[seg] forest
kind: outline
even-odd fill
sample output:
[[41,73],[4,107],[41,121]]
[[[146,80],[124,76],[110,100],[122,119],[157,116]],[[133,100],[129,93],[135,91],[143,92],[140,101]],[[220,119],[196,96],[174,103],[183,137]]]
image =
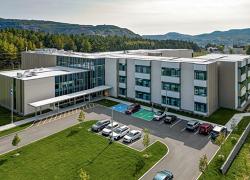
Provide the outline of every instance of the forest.
[[56,34],[52,34],[43,32],[38,32],[29,30],[11,29],[4,29],[0,31],[0,69],[7,69],[16,68],[19,66],[21,57],[21,52],[27,50],[33,50],[39,48],[54,48],[58,49],[71,50],[79,52],[96,52],[113,51],[124,50],[147,49],[159,49],[163,48],[182,49],[192,49],[199,52],[200,48],[196,43],[184,41],[176,40],[160,40],[162,41],[144,39],[140,37],[133,38],[129,38],[124,36],[106,36],[77,34],[77,35]]

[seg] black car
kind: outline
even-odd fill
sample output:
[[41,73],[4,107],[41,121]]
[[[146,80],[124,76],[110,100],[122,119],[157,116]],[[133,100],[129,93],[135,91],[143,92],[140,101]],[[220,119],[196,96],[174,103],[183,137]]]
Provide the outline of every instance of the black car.
[[173,123],[174,122],[178,119],[177,116],[173,115],[166,115],[164,118],[164,122],[167,123]]
[[129,115],[136,112],[140,110],[141,106],[140,105],[135,103],[135,104],[130,105],[126,111],[124,112]]
[[110,120],[100,120],[102,121],[98,121],[96,124],[92,125],[92,126],[91,130],[95,132],[99,132],[105,128],[106,126],[110,124]]

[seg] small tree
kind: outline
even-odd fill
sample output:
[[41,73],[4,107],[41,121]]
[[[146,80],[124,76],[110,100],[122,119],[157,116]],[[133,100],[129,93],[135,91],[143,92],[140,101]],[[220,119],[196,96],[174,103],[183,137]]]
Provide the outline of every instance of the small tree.
[[208,165],[208,159],[206,155],[206,154],[202,156],[199,161],[199,169],[201,173],[205,174],[205,170],[207,169]]
[[90,177],[87,173],[82,167],[80,170],[79,176],[81,180],[89,180],[90,178]]
[[247,55],[250,55],[250,46],[248,46],[246,52]]
[[144,134],[143,141],[143,145],[144,147],[148,147],[150,142],[149,131],[148,129],[145,129],[143,130]]
[[221,132],[217,138],[216,137],[215,144],[218,144],[216,145],[221,146],[223,143],[225,139],[225,135],[222,133]]
[[21,140],[19,136],[17,135],[19,134],[16,134],[13,139],[12,141],[12,145],[17,147],[16,149],[18,149],[18,143],[19,144]]
[[81,124],[85,119],[85,114],[83,110],[81,110],[78,118],[78,120]]

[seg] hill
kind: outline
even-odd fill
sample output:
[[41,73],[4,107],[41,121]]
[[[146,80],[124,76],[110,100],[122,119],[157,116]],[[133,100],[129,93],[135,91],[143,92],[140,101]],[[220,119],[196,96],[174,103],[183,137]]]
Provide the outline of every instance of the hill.
[[6,19],[0,18],[0,29],[12,28],[17,29],[22,29],[36,31],[40,31],[49,33],[70,34],[78,34],[93,35],[97,35],[106,36],[111,35],[131,37],[140,37],[139,35],[125,28],[121,28],[117,26],[109,25],[99,25],[95,26],[91,25],[85,25],[73,24],[57,22],[52,21],[34,20],[28,20],[10,19]]
[[250,44],[250,28],[246,28],[248,29],[233,29],[226,31],[215,31],[211,33],[207,33],[196,35],[190,35],[173,32],[168,33],[163,35],[145,35],[142,37],[146,39],[163,40],[169,39],[173,40],[177,40],[192,41],[196,43],[201,46],[204,46],[209,43],[214,44],[234,45],[243,45]]

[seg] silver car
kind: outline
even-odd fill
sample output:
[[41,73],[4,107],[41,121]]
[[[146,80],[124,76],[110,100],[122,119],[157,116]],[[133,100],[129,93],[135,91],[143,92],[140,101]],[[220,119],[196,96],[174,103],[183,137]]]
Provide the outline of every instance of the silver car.
[[130,143],[136,140],[141,138],[142,134],[142,132],[138,130],[134,130],[130,131],[127,135],[126,134],[123,140],[123,142]]
[[129,131],[130,129],[128,126],[124,125],[122,126],[121,126],[114,130],[113,135],[111,132],[110,134],[111,138],[115,140],[118,140],[125,136]]
[[112,122],[114,123],[111,123],[102,130],[102,135],[107,136],[109,136],[112,131],[113,128],[113,132],[117,127],[118,129],[119,124],[116,122]]

